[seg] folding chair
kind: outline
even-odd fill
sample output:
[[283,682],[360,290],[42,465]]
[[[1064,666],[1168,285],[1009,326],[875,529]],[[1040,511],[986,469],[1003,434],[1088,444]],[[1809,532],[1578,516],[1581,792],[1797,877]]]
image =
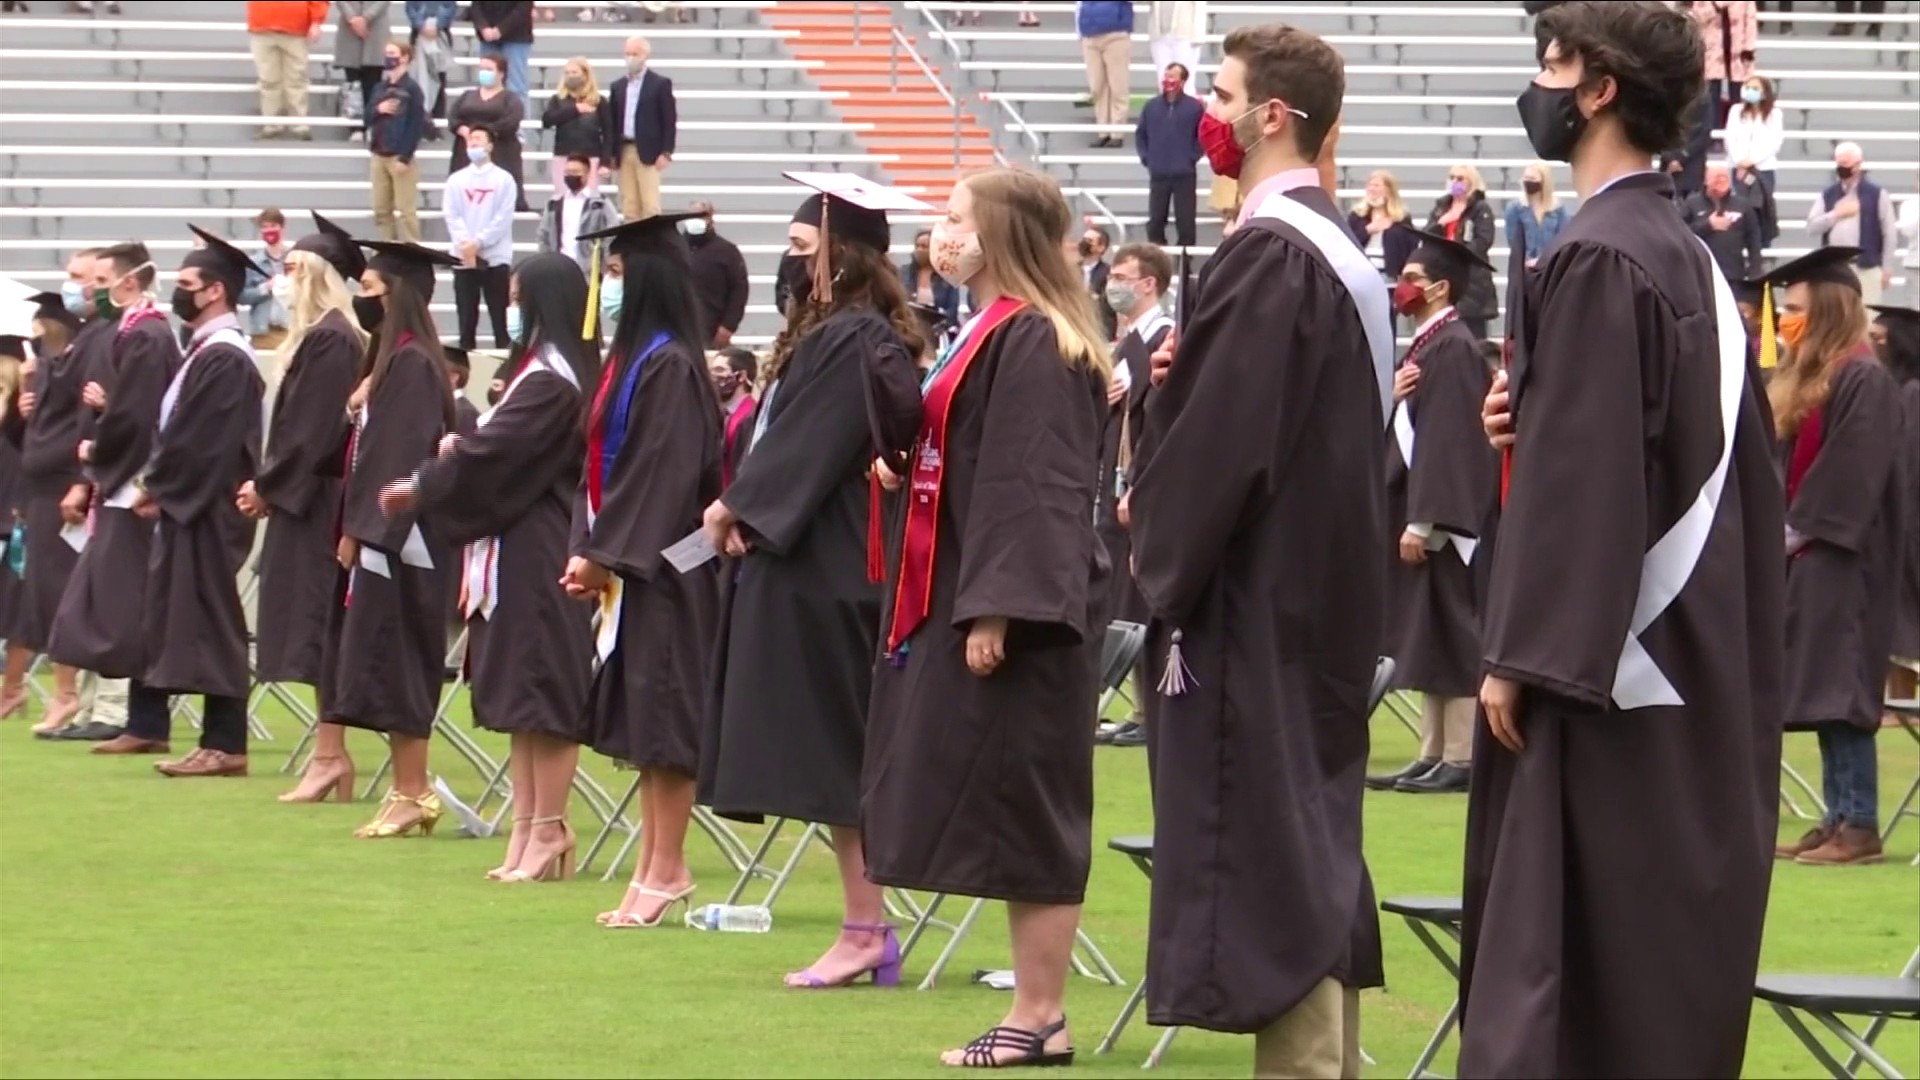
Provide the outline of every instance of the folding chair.
[[[449,712],[461,688],[467,684],[464,666],[452,667],[463,654],[468,634],[463,630],[448,652],[444,662],[454,673],[454,677],[446,682],[432,721],[432,730],[469,762],[482,779],[495,777],[502,767],[472,737],[465,729],[450,721]],[[392,758],[390,752],[360,794],[361,799],[369,799],[385,779],[392,766]]]
[[1390,715],[1400,722],[1417,741],[1422,737],[1420,722],[1422,711],[1422,704],[1411,691],[1395,690],[1386,695],[1383,703]]
[[[1898,978],[1851,975],[1762,975],[1756,982],[1755,997],[1767,1003],[1835,1080],[1853,1080],[1862,1064],[1870,1065],[1887,1080],[1901,1080],[1901,1075],[1873,1045],[1890,1020],[1920,1021],[1920,949],[1916,949]],[[1844,1064],[1812,1033],[1804,1018],[1811,1018],[1842,1043],[1851,1054]],[[1871,1019],[1864,1032],[1856,1032],[1842,1020],[1843,1016]]]
[[[1884,847],[1905,816],[1920,818],[1920,774],[1916,774],[1883,828],[1881,839]],[[1916,743],[1920,743],[1920,700],[1890,700],[1884,703],[1886,711],[1898,721],[1901,727]]]
[[[1380,904],[1382,911],[1401,916],[1409,928],[1454,980],[1458,983],[1460,972],[1457,956],[1462,934],[1463,906],[1460,898],[1400,897],[1386,900]],[[1409,1073],[1410,1080],[1443,1076],[1428,1069],[1460,1018],[1458,992]],[[1454,943],[1452,952],[1442,940],[1443,935]]]
[[[575,787],[589,802],[602,801],[606,811],[595,808],[604,823],[580,861],[578,870],[584,876],[608,840],[617,833],[625,837],[602,875],[602,881],[612,881],[641,838],[645,825],[644,820],[628,820],[627,813],[638,793],[640,781],[637,771],[633,781],[619,800],[613,800],[610,794],[582,770],[575,776]],[[713,842],[731,866],[738,870],[748,867],[750,854],[745,844],[729,826],[705,807],[694,806],[692,820]],[[587,787],[594,789],[598,794],[587,796]]]
[[[1819,790],[1813,785],[1786,760],[1783,753],[1781,764],[1782,780],[1780,795],[1781,802],[1789,812],[1804,820],[1823,820],[1828,810]],[[1784,726],[1785,733],[1812,733],[1818,731],[1818,724],[1789,721]],[[1789,785],[1799,790],[1813,808],[1813,812],[1809,813],[1800,806],[1789,789]]]
[[1096,721],[1104,717],[1115,696],[1127,696],[1125,686],[1129,675],[1137,664],[1145,646],[1146,628],[1143,624],[1115,620],[1106,628],[1102,654],[1101,683],[1103,689],[1096,714]]

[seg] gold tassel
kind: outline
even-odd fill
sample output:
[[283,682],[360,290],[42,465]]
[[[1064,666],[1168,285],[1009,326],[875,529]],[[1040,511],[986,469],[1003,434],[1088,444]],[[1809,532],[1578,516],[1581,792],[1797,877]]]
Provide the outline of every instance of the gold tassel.
[[1777,328],[1773,305],[1773,294],[1771,285],[1762,284],[1763,298],[1760,325],[1760,336],[1758,365],[1763,370],[1773,370],[1778,365],[1778,349]]
[[812,300],[823,305],[830,305],[832,301],[832,273],[830,265],[828,225],[830,198],[822,196],[818,244],[811,269],[812,287]]
[[597,341],[596,333],[599,309],[598,298],[600,291],[600,268],[602,247],[606,241],[596,241],[593,246],[589,270],[589,293],[583,321],[582,341]]

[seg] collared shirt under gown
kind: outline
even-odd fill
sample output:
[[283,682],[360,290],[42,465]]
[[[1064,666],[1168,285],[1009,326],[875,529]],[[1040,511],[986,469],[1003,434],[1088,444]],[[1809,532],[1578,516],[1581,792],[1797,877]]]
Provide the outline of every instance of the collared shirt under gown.
[[106,505],[109,500],[131,506],[133,481],[148,464],[161,400],[181,357],[171,322],[157,314],[137,317],[130,311],[114,329],[113,345],[90,378],[101,383],[108,402],[93,428],[92,461],[88,471],[94,484],[92,532],[59,605],[47,647],[49,658],[109,678],[140,678],[147,672],[145,609],[154,523],[138,518],[131,509]]
[[357,381],[363,346],[341,311],[325,313],[300,342],[285,369],[275,395],[264,458],[254,481],[257,495],[270,506],[258,564],[260,586],[256,608],[256,675],[265,682],[318,682],[327,624],[338,584],[337,525],[340,485],[337,463],[346,429],[346,403]]
[[[1010,318],[983,343],[955,392],[948,412],[930,610],[900,659],[882,658],[875,669],[860,809],[867,874],[875,883],[919,890],[1037,903],[1078,904],[1084,897],[1091,850],[1093,738],[1097,709],[1100,614],[1107,605],[1107,558],[1093,524],[1107,380],[1062,358],[1050,319],[1028,310]],[[1008,619],[1002,665],[983,678],[966,665],[966,641],[976,619]],[[895,596],[901,564],[891,559],[886,600]],[[883,607],[882,631],[892,620],[890,601]]]
[[880,614],[880,591],[867,574],[872,434],[865,402],[866,357],[897,341],[887,320],[868,308],[833,313],[801,340],[759,408],[769,422],[725,493],[724,503],[740,518],[753,550],[723,570],[721,632],[701,770],[701,800],[723,816],[755,821],[763,815],[844,826],[860,822],[861,765]]
[[58,508],[62,498],[83,476],[76,454],[83,413],[91,414],[80,399],[87,376],[97,365],[96,357],[112,349],[116,320],[95,318],[85,322],[63,353],[40,361],[31,385],[36,395],[35,413],[26,420],[21,446],[21,482],[20,509],[25,528],[28,567],[18,617],[8,635],[8,642],[44,652],[57,610],[80,555],[60,535],[66,524]]
[[[1147,968],[1150,1022],[1245,1033],[1267,1029],[1328,977],[1356,989],[1381,983],[1380,931],[1361,843],[1361,800],[1369,744],[1367,700],[1383,636],[1385,565],[1377,555],[1386,543],[1384,431],[1380,392],[1363,324],[1351,296],[1318,250],[1290,225],[1254,216],[1208,262],[1169,377],[1148,402],[1148,444],[1131,503],[1138,585],[1152,613],[1147,657],[1155,684],[1162,678],[1175,630],[1191,677],[1183,694],[1158,697],[1147,737],[1155,760],[1155,867]],[[1345,214],[1315,188],[1287,194],[1338,226]]]
[[155,438],[154,457],[144,479],[148,497],[159,505],[147,589],[145,624],[149,652],[142,683],[162,691],[245,698],[250,686],[246,621],[237,577],[253,547],[255,522],[236,507],[233,494],[254,472],[259,459],[264,386],[253,354],[237,345],[219,340],[203,346],[188,360],[170,419]]
[[[718,406],[701,354],[677,342],[667,342],[644,362],[629,410],[625,436],[603,486],[600,512],[588,526],[584,485],[574,503],[574,553],[618,574],[624,591],[614,652],[595,674],[588,701],[590,743],[598,753],[636,766],[694,777],[699,769],[711,650],[719,619],[717,559],[681,575],[660,554],[701,524],[703,512],[720,493],[721,433]],[[616,368],[610,398],[624,383],[627,367]],[[610,415],[614,405],[609,399],[602,411]]]
[[[370,568],[364,553],[351,571],[337,573],[336,602],[330,613],[318,696],[322,719],[346,725],[419,738],[429,737],[445,671],[449,594],[458,571],[454,549],[439,537],[436,524],[411,510],[387,518],[378,504],[378,493],[391,482],[410,476],[418,464],[434,455],[447,426],[441,403],[447,390],[445,367],[415,342],[396,348],[384,382],[372,389],[343,491],[342,532],[385,561],[385,575]],[[432,568],[407,565],[401,555],[416,524]]]
[[1528,280],[1526,330],[1513,356],[1517,438],[1486,601],[1483,646],[1489,672],[1521,683],[1522,753],[1509,752],[1478,726],[1467,824],[1460,1075],[1479,1077],[1739,1076],[1745,1048],[1777,827],[1784,582],[1782,493],[1772,460],[1772,424],[1757,369],[1748,362],[1724,488],[1699,557],[1672,603],[1638,639],[1685,704],[1622,709],[1613,696],[1648,551],[1698,498],[1722,453],[1721,360],[1711,258],[1673,213],[1665,177],[1632,176],[1590,198]]

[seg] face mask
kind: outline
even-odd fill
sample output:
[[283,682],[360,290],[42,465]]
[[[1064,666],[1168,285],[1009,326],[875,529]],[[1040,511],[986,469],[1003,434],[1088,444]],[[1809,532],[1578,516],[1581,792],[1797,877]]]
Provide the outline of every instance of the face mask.
[[1523,183],[1523,190],[1528,195],[1538,195],[1542,190],[1543,186],[1541,182],[1536,180],[1525,180]]
[[681,228],[688,237],[698,237],[706,235],[709,230],[709,223],[703,218],[693,218],[681,222]]
[[1550,88],[1531,83],[1515,102],[1532,147],[1538,156],[1548,161],[1569,162],[1588,122],[1577,106],[1575,88]]
[[79,282],[67,281],[62,284],[61,292],[64,309],[76,316],[85,316],[93,310],[93,306],[86,295],[86,286]]
[[573,193],[579,193],[584,189],[585,177],[569,175],[564,177],[564,183],[566,188]]
[[182,286],[176,286],[171,298],[171,310],[183,323],[191,323],[200,316],[201,308],[197,300],[197,293]]
[[617,326],[622,309],[623,291],[623,278],[602,278],[599,296],[599,305],[602,323],[609,328]]
[[384,318],[385,308],[383,297],[374,297],[360,296],[353,299],[353,307],[355,315],[362,329],[370,333],[375,332],[380,326]]
[[112,291],[144,270],[151,268],[153,264],[149,261],[131,270],[117,278],[114,282],[104,289],[96,287],[94,291],[94,302],[96,314],[103,318],[114,318],[123,310],[123,306],[112,300]]
[[505,392],[505,384],[497,380],[490,384],[485,397],[489,407],[497,406]]
[[1852,179],[1858,170],[1852,166],[1837,166],[1835,172],[1838,178],[1843,181]]
[[1466,181],[1454,180],[1449,182],[1448,189],[1450,195],[1457,198],[1467,195],[1468,187]]
[[1777,318],[1777,326],[1781,339],[1789,349],[1797,349],[1806,337],[1808,328],[1806,315],[1799,313],[1784,313]]
[[291,275],[283,274],[274,278],[270,287],[272,297],[276,303],[283,307],[290,307],[294,301],[295,286]]
[[962,286],[976,275],[984,264],[984,254],[977,232],[953,233],[943,223],[934,228],[930,250],[933,269],[944,279],[954,286]]
[[1167,95],[1171,96],[1181,91],[1184,85],[1184,81],[1179,79],[1171,78],[1167,78],[1162,81],[1161,86],[1162,92]]
[[1414,282],[1400,282],[1395,285],[1392,296],[1395,310],[1401,314],[1411,316],[1416,314],[1425,306],[1427,286]]
[[282,230],[278,228],[269,228],[261,230],[261,237],[264,243],[268,245],[278,245],[281,241],[284,235]]
[[637,78],[641,76],[645,71],[647,62],[645,59],[628,57],[627,62],[627,70],[630,76]]
[[490,67],[480,67],[476,73],[476,83],[483,88],[490,88],[496,85],[498,81],[498,73]]
[[489,158],[489,151],[484,148],[476,147],[469,147],[467,153],[468,158],[471,163],[475,165],[483,164],[487,162]]
[[1093,243],[1083,238],[1078,244],[1078,249],[1079,255],[1083,258],[1091,258],[1094,253]]
[[576,75],[569,75],[564,80],[564,84],[568,90],[577,91],[584,89],[586,81],[584,76]]
[[[387,56],[383,58],[383,68],[388,71],[392,71],[398,68],[400,64],[400,59],[395,56]],[[490,85],[489,80],[485,77],[488,73],[483,72],[480,80],[482,85]]]
[[1115,312],[1121,314],[1129,314],[1138,302],[1139,296],[1132,284],[1109,281],[1105,290],[1105,299],[1108,306]]
[[514,342],[523,343],[524,321],[521,309],[517,306],[513,306],[507,311],[505,321],[509,340]]
[[[1216,174],[1228,178],[1238,178],[1248,151],[1252,149],[1252,145],[1242,146],[1236,131],[1239,121],[1264,109],[1266,102],[1243,113],[1232,121],[1220,120],[1210,109],[1203,112],[1198,131],[1199,139],[1211,167]],[[1263,134],[1253,145],[1265,138]]]
[[781,256],[776,283],[776,305],[784,313],[788,303],[794,297],[807,297],[811,291],[811,277],[810,266],[813,256],[788,253]]
[[1748,105],[1760,105],[1764,100],[1764,92],[1758,87],[1744,87],[1741,94],[1742,100]]
[[713,376],[712,380],[717,395],[723,400],[732,396],[738,386],[739,379],[736,375],[730,374],[723,376]]

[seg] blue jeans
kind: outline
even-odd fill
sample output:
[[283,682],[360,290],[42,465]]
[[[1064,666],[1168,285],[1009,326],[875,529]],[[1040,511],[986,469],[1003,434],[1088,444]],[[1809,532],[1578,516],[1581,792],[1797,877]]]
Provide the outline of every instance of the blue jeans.
[[1830,826],[1841,823],[1877,831],[1877,803],[1878,797],[1876,731],[1841,722],[1819,724],[1817,736],[1822,758],[1822,785],[1828,809],[1823,825]]
[[482,41],[479,52],[483,56],[498,56],[504,58],[507,68],[506,78],[508,89],[520,97],[523,105],[528,101],[529,85],[529,65],[533,45],[529,42],[512,43],[508,42],[491,43]]

